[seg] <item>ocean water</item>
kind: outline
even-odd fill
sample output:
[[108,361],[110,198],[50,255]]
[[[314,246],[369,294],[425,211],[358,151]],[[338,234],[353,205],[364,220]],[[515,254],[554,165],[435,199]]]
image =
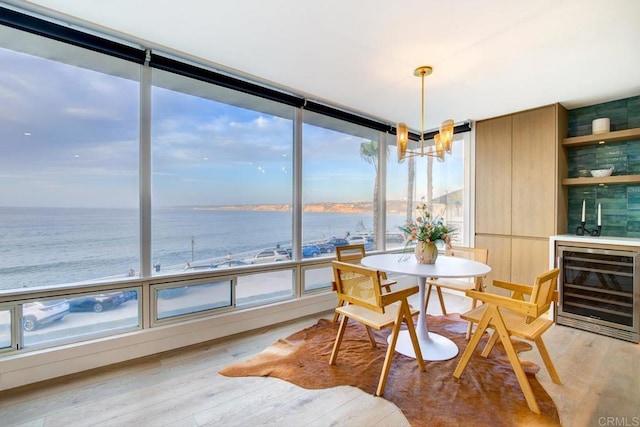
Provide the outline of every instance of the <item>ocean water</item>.
[[[130,270],[139,272],[139,212],[133,209],[33,208],[1,208],[0,209],[0,290],[81,282],[110,277],[125,277]],[[219,259],[230,253],[237,259],[250,258],[263,248],[290,244],[292,232],[291,213],[285,212],[223,211],[172,208],[154,210],[152,221],[152,262],[161,265],[161,272],[182,270],[187,262],[203,263]],[[352,235],[361,227],[372,230],[372,214],[305,213],[303,217],[303,239],[309,242],[332,236],[343,237],[348,230]],[[403,218],[388,218],[389,230],[394,229],[394,224],[402,224]]]

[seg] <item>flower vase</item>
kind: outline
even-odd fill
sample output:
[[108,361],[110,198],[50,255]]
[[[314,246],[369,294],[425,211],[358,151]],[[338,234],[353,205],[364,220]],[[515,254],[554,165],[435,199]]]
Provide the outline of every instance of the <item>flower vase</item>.
[[436,260],[438,256],[438,250],[436,244],[433,242],[416,241],[415,254],[416,259],[419,264],[435,264]]

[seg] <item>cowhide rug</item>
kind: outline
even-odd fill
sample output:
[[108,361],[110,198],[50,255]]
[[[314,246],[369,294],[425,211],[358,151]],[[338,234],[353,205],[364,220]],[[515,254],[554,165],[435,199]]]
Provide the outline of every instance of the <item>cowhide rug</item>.
[[[448,361],[426,362],[426,372],[420,372],[414,359],[395,353],[387,384],[383,397],[398,406],[413,426],[560,426],[557,410],[553,401],[534,376],[539,367],[531,362],[522,362],[543,414],[538,415],[530,411],[502,346],[497,344],[488,358],[483,358],[479,354],[487,338],[486,334],[460,379],[454,378],[452,374],[467,343],[465,336],[467,323],[454,314],[443,316],[428,316],[429,329],[453,340],[460,349],[458,356]],[[381,371],[390,330],[374,331],[378,347],[372,350],[362,324],[350,321],[335,367],[328,364],[338,325],[326,319],[320,319],[316,324],[277,342],[250,359],[226,367],[219,372],[226,376],[267,376],[279,378],[308,389],[318,389],[350,384],[372,395],[375,391]],[[526,342],[514,341],[517,352],[532,348]]]

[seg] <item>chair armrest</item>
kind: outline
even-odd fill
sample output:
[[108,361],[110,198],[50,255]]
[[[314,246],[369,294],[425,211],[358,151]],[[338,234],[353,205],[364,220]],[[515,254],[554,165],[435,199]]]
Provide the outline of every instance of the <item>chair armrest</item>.
[[478,290],[482,281],[482,280],[480,277],[470,278],[474,280],[454,279],[449,278],[439,279],[426,279],[426,285],[438,286],[443,288],[456,290],[460,291],[464,291],[467,289],[474,289],[478,286]]
[[540,315],[538,305],[529,302],[498,295],[472,290],[468,290],[464,293],[470,298],[475,299],[507,309],[511,311],[535,318]]
[[409,287],[405,287],[398,289],[392,291],[381,295],[381,300],[383,307],[397,301],[408,298],[411,295],[418,293],[420,288],[416,285]]
[[501,280],[494,280],[493,283],[494,286],[497,287],[510,290],[514,292],[519,292],[526,295],[531,295],[533,287],[531,286],[517,283],[500,281]]

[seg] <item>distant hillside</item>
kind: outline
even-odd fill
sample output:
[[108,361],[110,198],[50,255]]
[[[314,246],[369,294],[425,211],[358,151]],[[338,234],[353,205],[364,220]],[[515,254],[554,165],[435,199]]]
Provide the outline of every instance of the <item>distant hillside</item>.
[[[343,213],[364,214],[373,213],[373,203],[370,201],[358,201],[356,202],[334,202],[308,203],[303,205],[303,212],[330,213]],[[196,206],[192,208],[195,210],[239,211],[255,211],[288,212],[292,209],[290,204],[256,204],[254,205],[235,205],[213,206]],[[454,208],[462,205],[462,190],[457,190],[445,195],[433,199],[434,205],[446,205]],[[407,202],[400,200],[387,201],[387,213],[392,214],[406,214]]]
[[[347,213],[360,214],[373,212],[373,206],[372,202],[349,202],[345,203],[333,202],[323,202],[321,203],[309,203],[303,205],[303,212]],[[282,212],[291,211],[291,204],[257,204],[255,205],[236,205],[214,206],[196,206],[192,208],[195,210],[241,211],[263,211]],[[406,212],[406,201],[387,201],[387,212],[393,214],[401,214]]]

